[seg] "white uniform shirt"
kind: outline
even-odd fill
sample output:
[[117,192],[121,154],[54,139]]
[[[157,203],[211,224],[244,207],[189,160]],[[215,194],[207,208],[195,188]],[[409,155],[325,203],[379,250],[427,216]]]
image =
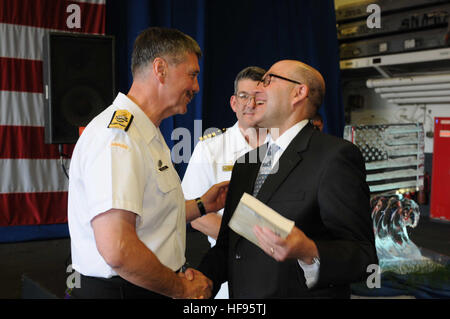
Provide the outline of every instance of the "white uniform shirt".
[[[172,164],[170,152],[160,131],[150,120],[143,111],[124,94],[119,93],[112,105],[105,110],[89,123],[76,144],[71,161],[69,180],[68,220],[71,242],[73,268],[84,275],[108,278],[117,275],[98,252],[91,223],[94,217],[113,208],[131,211],[137,215],[136,230],[139,238],[158,258],[160,262],[174,271],[179,269],[185,262],[186,219],[185,214],[185,203],[179,177]],[[128,110],[134,117],[128,131],[108,127],[115,110]]]

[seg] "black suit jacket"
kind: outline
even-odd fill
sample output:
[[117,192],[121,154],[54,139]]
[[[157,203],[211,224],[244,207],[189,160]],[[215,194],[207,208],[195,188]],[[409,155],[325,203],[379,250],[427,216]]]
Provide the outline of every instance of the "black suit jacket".
[[230,229],[228,223],[243,193],[252,194],[255,180],[266,151],[267,144],[248,153],[236,161],[233,170],[220,231],[216,245],[206,254],[199,267],[200,271],[213,280],[214,286],[213,295],[217,292],[221,283],[228,280],[231,298],[293,298],[326,297],[345,298],[350,296],[350,283],[363,280],[368,276],[367,266],[378,262],[376,252],[370,214],[369,199],[369,191],[366,181],[364,161],[358,148],[351,143],[315,130],[309,123],[299,133],[289,145],[279,160],[279,168],[277,173],[269,175],[258,193],[257,198],[284,216],[295,221],[295,225],[316,243],[320,257],[319,279],[316,285],[310,289],[307,288],[303,271],[295,259],[278,263],[256,246]]

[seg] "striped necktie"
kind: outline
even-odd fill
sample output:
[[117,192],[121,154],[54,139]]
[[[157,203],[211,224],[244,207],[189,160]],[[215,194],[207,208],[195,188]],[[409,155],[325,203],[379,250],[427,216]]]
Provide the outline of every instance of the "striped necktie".
[[280,148],[277,144],[273,143],[268,147],[268,150],[264,159],[262,163],[257,177],[255,183],[253,194],[256,197],[259,191],[265,180],[270,173],[272,169],[272,162],[276,153]]

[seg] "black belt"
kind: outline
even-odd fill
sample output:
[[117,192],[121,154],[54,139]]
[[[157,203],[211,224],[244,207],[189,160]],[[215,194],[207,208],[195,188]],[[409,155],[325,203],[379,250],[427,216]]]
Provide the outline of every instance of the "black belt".
[[[110,278],[93,277],[80,274],[80,288],[73,288],[70,293],[70,297],[84,299],[104,299],[102,298],[111,299],[167,299],[168,297],[135,285],[119,276],[114,276]],[[184,272],[189,267],[187,263],[174,273]]]
[[105,278],[85,276],[80,273],[80,287],[78,288],[74,287],[70,293],[70,298],[81,299],[168,299],[168,297],[162,295],[135,285],[127,281],[119,276],[115,276],[110,278]]

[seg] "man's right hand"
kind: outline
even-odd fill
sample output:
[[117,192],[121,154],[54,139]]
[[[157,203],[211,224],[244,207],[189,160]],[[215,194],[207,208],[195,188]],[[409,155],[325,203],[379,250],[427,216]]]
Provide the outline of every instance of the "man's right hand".
[[185,273],[178,273],[184,288],[184,295],[180,298],[189,299],[207,299],[211,297],[212,286],[213,284],[211,280],[205,276],[199,271],[192,268],[188,268]]

